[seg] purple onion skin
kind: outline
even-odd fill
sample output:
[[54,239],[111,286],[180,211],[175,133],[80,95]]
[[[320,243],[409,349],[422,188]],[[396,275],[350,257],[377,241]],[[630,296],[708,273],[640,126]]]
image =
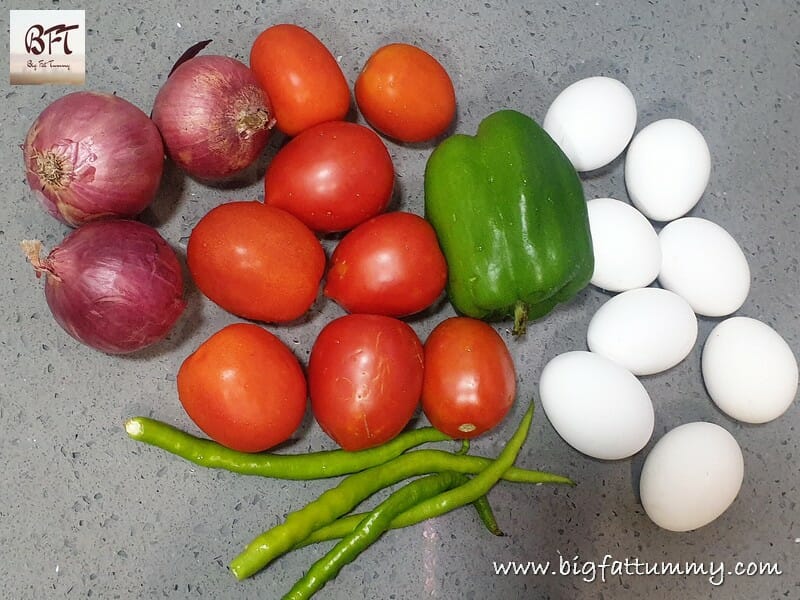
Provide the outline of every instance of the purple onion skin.
[[152,118],[161,133],[169,156],[183,170],[196,179],[209,181],[222,180],[242,171],[256,160],[266,146],[275,123],[270,101],[247,66],[231,57],[204,55],[192,58],[178,66],[163,85],[155,99]]
[[38,275],[43,273],[46,277],[45,292],[48,305],[54,317],[64,330],[82,343],[110,354],[123,354],[143,349],[165,338],[187,305],[183,297],[183,278],[180,264],[174,251],[155,229],[140,222],[127,220],[107,220],[87,223],[70,234],[44,259],[39,259],[37,250],[42,246],[37,242],[22,242]]
[[146,114],[128,101],[114,95],[96,92],[80,91],[61,97],[46,107],[29,129],[23,149],[28,184],[37,196],[46,212],[72,227],[94,220],[109,218],[132,218],[142,212],[153,200],[159,187],[164,165],[164,147],[158,130]]

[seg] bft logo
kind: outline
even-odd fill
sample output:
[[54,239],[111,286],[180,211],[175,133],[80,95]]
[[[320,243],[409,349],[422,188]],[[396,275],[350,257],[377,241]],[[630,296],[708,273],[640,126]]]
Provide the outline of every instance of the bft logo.
[[25,38],[25,43],[26,49],[29,54],[39,55],[43,54],[46,49],[48,55],[52,55],[54,45],[56,45],[56,51],[60,50],[65,55],[69,55],[73,53],[69,46],[69,32],[80,28],[78,24],[72,25],[67,25],[62,23],[45,29],[43,25],[37,24],[30,27],[27,32]]
[[10,84],[83,84],[85,80],[85,11],[69,10],[10,10]]

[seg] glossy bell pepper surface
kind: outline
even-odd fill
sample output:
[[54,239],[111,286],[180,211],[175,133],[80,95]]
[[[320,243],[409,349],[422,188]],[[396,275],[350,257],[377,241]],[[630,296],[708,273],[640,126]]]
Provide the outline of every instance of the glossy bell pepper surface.
[[503,110],[492,114],[482,121],[475,136],[456,134],[446,139],[434,150],[427,163],[425,175],[425,215],[435,228],[448,264],[448,295],[455,309],[465,315],[486,320],[514,319],[514,333],[524,333],[527,321],[542,317],[560,303],[571,299],[588,284],[595,267],[586,204],[581,182],[572,164],[548,134],[530,117],[512,110]]

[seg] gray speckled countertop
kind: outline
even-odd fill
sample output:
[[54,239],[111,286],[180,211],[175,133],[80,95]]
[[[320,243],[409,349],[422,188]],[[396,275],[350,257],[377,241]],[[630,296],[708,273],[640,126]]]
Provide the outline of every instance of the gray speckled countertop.
[[[685,118],[703,131],[712,152],[712,182],[692,214],[718,222],[740,242],[750,263],[753,289],[739,313],[767,321],[800,353],[800,178],[797,149],[800,144],[800,18],[796,1],[616,2],[453,2],[319,3],[261,2],[165,4],[145,0],[124,8],[99,3],[29,2],[27,8],[86,9],[88,89],[113,91],[147,111],[173,62],[192,42],[212,38],[211,51],[247,60],[251,41],[267,25],[289,21],[308,27],[333,50],[351,84],[369,53],[386,42],[417,43],[439,57],[454,79],[459,101],[458,131],[472,133],[482,117],[503,106],[521,110],[540,120],[557,92],[580,77],[602,74],[619,78],[631,88],[639,107],[639,128],[661,117]],[[52,320],[39,282],[17,246],[20,239],[38,237],[51,249],[68,230],[40,211],[25,184],[20,145],[31,122],[49,102],[74,89],[56,86],[10,86],[5,79],[0,107],[0,176],[6,196],[0,207],[0,363],[5,374],[0,396],[0,598],[275,598],[288,589],[321,550],[309,547],[281,559],[251,581],[235,582],[226,565],[252,537],[330,485],[326,482],[279,482],[204,470],[128,439],[121,424],[134,414],[152,415],[196,432],[177,400],[174,375],[183,359],[211,333],[236,319],[188,288],[189,310],[166,342],[126,359],[97,353],[70,339]],[[630,460],[603,462],[580,455],[558,437],[541,411],[518,463],[568,473],[580,483],[575,489],[498,485],[490,495],[507,537],[489,538],[469,510],[461,510],[427,524],[389,534],[325,588],[320,598],[423,598],[800,598],[799,436],[800,402],[772,424],[744,427],[716,411],[704,389],[699,370],[700,348],[715,321],[701,318],[698,344],[688,359],[668,372],[642,380],[654,401],[657,425],[650,446]],[[737,500],[719,520],[695,532],[678,534],[660,530],[648,520],[637,498],[638,475],[647,449],[668,429],[691,420],[711,420],[732,432],[745,453],[745,480]],[[534,396],[541,367],[559,352],[584,348],[587,321],[607,295],[590,287],[573,302],[531,326],[524,341],[513,341],[506,326],[497,325],[515,354],[521,399]],[[223,200],[263,197],[261,182],[255,177],[235,189],[209,189],[170,171],[158,199],[144,216],[181,252],[193,225],[209,209]],[[723,585],[713,585],[707,576],[612,575],[590,582],[589,568],[607,555],[614,561],[723,563],[728,570],[738,561],[778,563],[782,576],[725,576]],[[421,211],[423,166],[431,148],[389,145],[398,175],[398,208]],[[322,301],[305,323],[271,328],[305,361],[316,333],[339,308]],[[494,561],[574,561],[587,575],[495,575]],[[587,197],[610,196],[626,199],[620,160],[584,181]],[[522,413],[521,402],[501,428],[472,444],[477,453],[495,454]],[[309,421],[297,434],[296,451],[330,447],[330,441]],[[452,310],[447,305],[432,316],[411,321],[421,337]],[[3,52],[8,56],[8,10],[2,9]]]

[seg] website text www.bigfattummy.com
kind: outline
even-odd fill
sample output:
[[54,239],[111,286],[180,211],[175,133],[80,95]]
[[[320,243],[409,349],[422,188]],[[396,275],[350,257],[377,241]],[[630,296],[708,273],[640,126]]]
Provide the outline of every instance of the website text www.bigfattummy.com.
[[494,574],[504,576],[542,576],[546,575],[578,577],[586,583],[600,582],[605,583],[608,577],[643,576],[705,576],[710,585],[717,586],[723,585],[726,577],[779,576],[783,574],[779,564],[775,562],[753,561],[735,561],[728,564],[724,561],[688,561],[682,562],[670,561],[644,561],[636,557],[615,558],[612,554],[605,554],[601,561],[583,560],[578,556],[568,557],[559,554],[557,561],[493,561],[492,565]]

